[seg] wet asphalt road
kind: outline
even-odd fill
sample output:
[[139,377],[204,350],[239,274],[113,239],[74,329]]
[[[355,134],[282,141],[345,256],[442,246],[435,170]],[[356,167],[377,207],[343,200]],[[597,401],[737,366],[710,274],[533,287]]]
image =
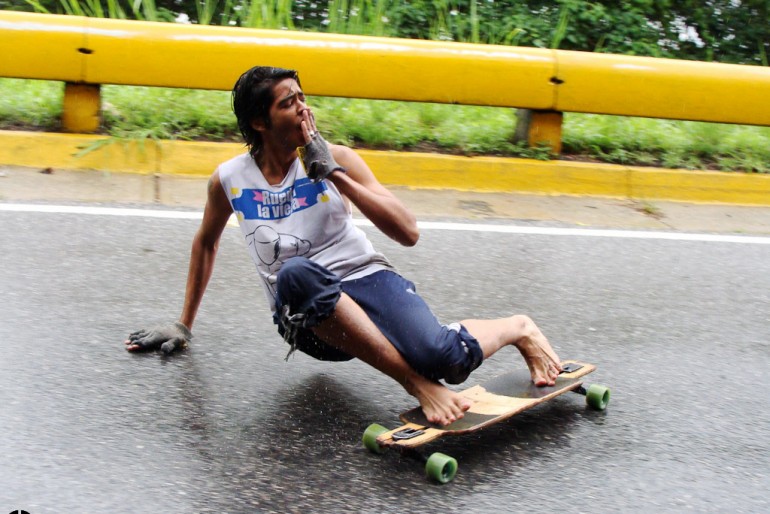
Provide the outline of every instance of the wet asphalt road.
[[[62,214],[0,212],[2,313],[0,367],[0,513],[22,508],[33,514],[71,512],[502,512],[655,512],[698,511],[767,512],[770,508],[770,377],[770,245],[459,232],[425,230],[419,246],[404,250],[368,228],[371,238],[418,287],[442,321],[525,312],[535,317],[562,357],[584,359],[600,366],[591,378],[612,388],[613,398],[607,412],[588,411],[581,396],[567,395],[477,434],[438,441],[427,448],[455,456],[461,465],[456,481],[440,487],[425,480],[419,463],[392,453],[372,456],[360,444],[361,433],[371,421],[395,427],[399,413],[415,403],[391,380],[360,363],[324,364],[299,355],[284,363],[287,347],[274,332],[256,276],[237,228],[227,228],[212,282],[199,314],[192,348],[174,357],[127,354],[121,342],[131,330],[175,319],[181,306],[189,246],[197,221]],[[523,363],[512,351],[486,362],[468,381],[471,385]]]

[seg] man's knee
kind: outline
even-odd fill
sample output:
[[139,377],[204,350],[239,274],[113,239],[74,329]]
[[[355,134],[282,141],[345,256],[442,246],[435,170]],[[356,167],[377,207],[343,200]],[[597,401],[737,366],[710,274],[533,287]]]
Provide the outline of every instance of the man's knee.
[[[470,375],[481,363],[483,359],[483,354],[480,348],[476,349],[471,349],[466,346],[464,349],[469,353],[461,360],[446,363],[442,372],[444,381],[449,384],[460,384],[466,381]],[[463,345],[467,344],[465,341]]]
[[464,382],[473,370],[477,368],[483,360],[483,352],[477,340],[460,324],[453,324],[443,327],[436,340],[435,352],[430,355],[424,353],[417,356],[417,361],[412,364],[418,372],[429,378],[436,380],[441,379],[450,384],[458,384]]

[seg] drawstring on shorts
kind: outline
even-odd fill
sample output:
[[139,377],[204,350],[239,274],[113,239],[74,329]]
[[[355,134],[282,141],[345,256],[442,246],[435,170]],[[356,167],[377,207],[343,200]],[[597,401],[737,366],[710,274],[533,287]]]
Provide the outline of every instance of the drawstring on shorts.
[[298,329],[304,326],[306,315],[303,313],[290,314],[290,309],[288,305],[283,305],[281,309],[281,323],[284,329],[283,340],[291,346],[284,360],[288,361],[289,357],[297,350],[297,339]]

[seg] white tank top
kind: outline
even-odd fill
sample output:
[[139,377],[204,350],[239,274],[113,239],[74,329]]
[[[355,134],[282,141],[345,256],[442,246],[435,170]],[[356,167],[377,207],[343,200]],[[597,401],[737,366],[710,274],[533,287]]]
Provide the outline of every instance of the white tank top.
[[221,164],[218,168],[221,183],[236,215],[249,252],[259,272],[272,311],[275,311],[275,292],[276,274],[286,260],[295,256],[304,256],[328,269],[344,280],[356,279],[384,269],[394,269],[388,260],[374,249],[364,233],[353,224],[350,205],[333,184],[325,180],[315,184],[308,178],[299,160],[295,160],[283,181],[277,185],[269,185],[252,157],[246,153]]

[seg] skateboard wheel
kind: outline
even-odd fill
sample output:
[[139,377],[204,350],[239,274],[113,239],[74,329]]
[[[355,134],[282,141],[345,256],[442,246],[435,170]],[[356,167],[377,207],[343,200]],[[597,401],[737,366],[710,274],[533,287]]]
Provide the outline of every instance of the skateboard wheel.
[[586,402],[588,406],[596,410],[604,410],[607,406],[610,400],[610,389],[604,386],[597,384],[591,384],[586,391]]
[[443,484],[449,482],[455,477],[458,467],[457,461],[453,458],[438,452],[432,454],[427,460],[425,469],[428,477],[437,481]]
[[378,424],[371,424],[366,429],[363,436],[363,444],[365,448],[374,453],[381,454],[387,449],[377,443],[377,437],[388,431],[388,429]]

